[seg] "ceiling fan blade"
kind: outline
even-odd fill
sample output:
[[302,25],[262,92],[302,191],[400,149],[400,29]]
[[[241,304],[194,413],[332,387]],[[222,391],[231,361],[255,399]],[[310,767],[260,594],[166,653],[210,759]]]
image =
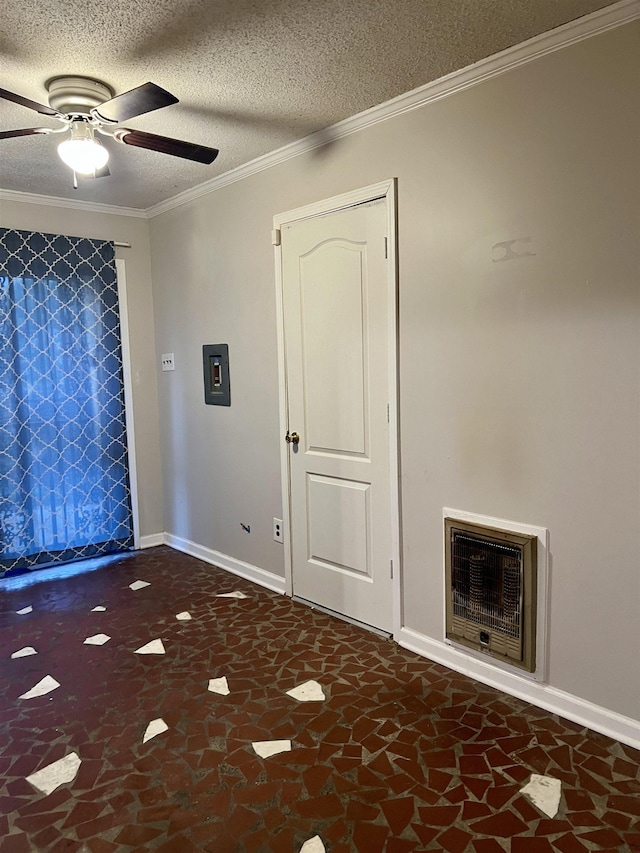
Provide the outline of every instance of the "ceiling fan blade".
[[47,128],[26,128],[22,129],[0,132],[0,139],[2,139],[32,135],[49,133],[51,130]]
[[7,90],[0,88],[0,98],[11,101],[44,115],[63,118],[63,115],[56,110],[48,106],[43,105],[39,103]]
[[208,147],[140,131],[125,129],[124,128],[116,133],[116,138],[125,144],[143,148],[206,164],[211,164],[219,153],[218,149]]
[[153,83],[149,82],[116,96],[97,107],[92,111],[98,118],[111,122],[120,123],[138,116],[178,102],[175,96]]

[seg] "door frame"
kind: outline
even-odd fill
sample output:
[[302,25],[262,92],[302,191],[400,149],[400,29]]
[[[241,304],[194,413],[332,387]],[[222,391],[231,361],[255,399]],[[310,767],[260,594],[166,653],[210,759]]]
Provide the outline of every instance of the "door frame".
[[387,269],[388,329],[389,356],[388,367],[389,391],[389,445],[391,558],[393,571],[393,597],[392,608],[394,637],[402,628],[402,581],[400,528],[400,487],[398,380],[398,275],[397,252],[397,182],[395,178],[387,180],[281,213],[274,216],[272,239],[275,255],[279,403],[280,448],[285,570],[285,595],[293,596],[293,574],[291,544],[290,499],[290,454],[283,438],[288,431],[288,393],[286,375],[286,358],[282,264],[282,253],[280,237],[281,228],[285,225],[350,208],[372,201],[383,200],[386,206],[387,222],[387,254],[389,262]]
[[118,301],[123,382],[125,424],[127,441],[127,448],[134,546],[134,550],[138,550],[142,547],[141,542],[139,518],[138,489],[134,424],[133,389],[130,348],[129,320],[127,294],[126,268],[124,259],[116,258],[115,262],[117,278]]

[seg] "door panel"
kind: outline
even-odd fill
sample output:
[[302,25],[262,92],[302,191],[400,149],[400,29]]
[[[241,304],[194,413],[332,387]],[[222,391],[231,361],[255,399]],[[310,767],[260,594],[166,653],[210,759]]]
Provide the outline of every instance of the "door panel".
[[305,411],[305,442],[307,449],[364,454],[366,449],[365,369],[367,362],[363,327],[366,320],[363,289],[364,279],[364,246],[342,244],[337,241],[319,246],[300,261],[303,362],[303,379]]
[[309,548],[308,557],[316,566],[350,572],[371,577],[370,554],[370,505],[369,498],[370,484],[308,474],[307,487],[308,544]]
[[389,432],[387,405],[389,401],[389,301],[387,261],[385,257],[387,210],[385,201],[380,200],[282,226],[282,266],[288,419],[289,430],[300,434],[300,443],[289,447],[290,509],[293,594],[384,630],[392,629],[390,467]]

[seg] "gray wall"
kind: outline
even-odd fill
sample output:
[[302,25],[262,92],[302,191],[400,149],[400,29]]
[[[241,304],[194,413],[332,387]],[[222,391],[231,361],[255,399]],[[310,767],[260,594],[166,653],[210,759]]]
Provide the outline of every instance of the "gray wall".
[[[158,377],[165,502],[165,531],[283,575],[283,548],[271,540],[271,518],[281,515],[274,262],[270,236],[273,214],[394,176],[399,179],[400,391],[405,625],[430,637],[442,639],[442,506],[549,527],[551,544],[550,681],[553,686],[623,714],[640,719],[639,631],[640,593],[640,305],[638,277],[638,65],[640,25],[635,23],[559,51],[474,88],[353,135],[320,151],[301,156],[158,216],[150,221],[157,348],[176,354],[176,371]],[[201,344],[221,342],[230,344],[232,408],[206,407],[202,399]],[[496,263],[495,243],[525,237],[529,256]],[[251,535],[243,533],[240,522],[251,524]]]
[[160,454],[154,329],[149,250],[149,223],[144,218],[74,210],[52,206],[0,200],[0,225],[3,227],[130,242],[132,248],[116,250],[116,256],[125,259],[132,373],[133,411],[135,423],[135,455],[138,479],[138,495],[141,537],[163,532],[161,467]]

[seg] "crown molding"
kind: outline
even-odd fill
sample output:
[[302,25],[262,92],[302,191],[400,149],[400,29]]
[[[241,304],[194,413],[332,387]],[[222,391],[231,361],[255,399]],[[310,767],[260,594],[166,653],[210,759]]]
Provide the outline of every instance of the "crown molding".
[[87,212],[143,218],[149,218],[146,210],[78,200],[35,194],[12,190],[0,189],[0,201],[7,201],[63,208]]
[[151,218],[324,145],[329,137],[333,141],[465,90],[556,51],[640,18],[640,0],[622,0],[616,3],[558,27],[394,98],[262,156],[148,208],[145,213]]
[[640,18],[640,0],[620,0],[611,5],[558,27],[394,98],[301,139],[275,150],[145,209],[131,208],[52,197],[0,189],[0,201],[5,200],[61,207],[92,212],[143,218],[151,218],[161,214],[322,146],[330,139],[336,140],[470,88],[549,54]]

